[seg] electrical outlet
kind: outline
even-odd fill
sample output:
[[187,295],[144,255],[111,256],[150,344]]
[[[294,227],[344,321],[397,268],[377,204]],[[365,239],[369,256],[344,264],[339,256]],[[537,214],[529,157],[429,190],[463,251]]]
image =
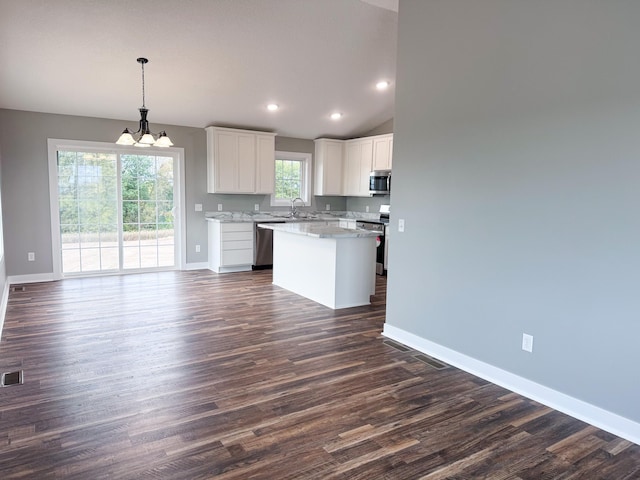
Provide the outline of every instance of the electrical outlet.
[[195,204],[195,211],[197,212],[201,212],[203,209],[203,205],[201,204]]
[[405,228],[405,220],[403,219],[399,219],[398,222],[398,232],[404,232]]
[[35,261],[35,253],[33,252],[28,252],[28,261],[32,262]]
[[330,211],[331,207],[331,205],[330,204],[326,204],[325,209],[326,211]]
[[522,350],[532,353],[533,349],[533,336],[525,333],[523,333],[522,340]]
[[254,204],[254,211],[258,212],[260,208],[259,204]]
[[222,211],[223,206],[221,205],[223,204],[218,204],[217,206],[217,210],[220,211]]
[[369,206],[367,206],[369,205],[365,206],[365,212],[368,213],[369,213]]
[[200,253],[201,248],[199,244],[196,244],[195,247],[195,251],[196,253]]

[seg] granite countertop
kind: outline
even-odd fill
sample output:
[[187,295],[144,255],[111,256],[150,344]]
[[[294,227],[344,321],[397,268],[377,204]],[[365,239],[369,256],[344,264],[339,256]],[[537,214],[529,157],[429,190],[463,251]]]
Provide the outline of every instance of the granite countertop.
[[259,227],[265,228],[277,231],[320,238],[352,238],[375,237],[379,234],[373,231],[358,229],[349,229],[323,224],[312,222],[295,222],[293,223],[270,223],[258,224]]
[[345,211],[327,212],[300,212],[298,216],[292,217],[286,212],[205,212],[205,220],[219,223],[270,222],[276,221],[281,222],[299,222],[330,221],[337,221],[342,219],[351,220],[356,220],[379,221],[379,213],[365,213]]
[[214,217],[208,216],[204,220],[221,223],[248,223],[271,222],[282,222],[291,223],[308,222],[329,221],[333,220],[338,221],[341,217],[320,218],[316,217],[297,217],[283,216],[261,215],[249,215],[239,216],[218,216]]

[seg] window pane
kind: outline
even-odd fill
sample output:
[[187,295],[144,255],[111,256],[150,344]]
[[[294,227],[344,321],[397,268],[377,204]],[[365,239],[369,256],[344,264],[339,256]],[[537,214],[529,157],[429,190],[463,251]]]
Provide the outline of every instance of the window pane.
[[158,256],[159,266],[174,266],[174,245],[162,245],[158,247]]
[[62,250],[62,268],[65,273],[80,273],[80,249],[74,249],[72,250]]
[[92,271],[96,271],[100,270],[100,248],[83,248],[80,250],[81,254],[81,271],[85,272]]
[[276,182],[275,195],[277,199],[292,199],[303,196],[302,187],[303,175],[303,162],[296,160],[284,160],[276,159],[275,169],[276,173],[275,184]]
[[140,253],[138,247],[123,247],[123,269],[136,269],[140,268]]
[[140,248],[140,252],[141,268],[152,268],[158,266],[158,259],[157,257],[158,253],[158,248],[154,245],[152,246],[144,246]]
[[119,270],[119,250],[116,246],[115,248],[101,248],[101,262],[103,270]]

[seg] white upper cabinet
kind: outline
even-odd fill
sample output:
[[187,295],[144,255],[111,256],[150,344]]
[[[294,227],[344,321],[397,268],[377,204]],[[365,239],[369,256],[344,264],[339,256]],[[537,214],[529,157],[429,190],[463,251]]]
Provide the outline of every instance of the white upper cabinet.
[[207,183],[209,193],[273,193],[274,183],[275,142],[275,134],[266,132],[258,132],[217,127],[207,127],[207,170],[208,174]]
[[369,176],[372,168],[373,154],[373,141],[371,137],[365,137],[359,139],[349,140],[345,142],[345,154],[343,176],[343,194],[347,196],[369,196]]
[[314,180],[314,195],[322,196],[323,195],[343,195],[343,151],[345,142],[341,140],[325,139],[315,139]]
[[275,135],[271,134],[256,134],[256,145],[257,149],[256,156],[256,184],[255,193],[260,194],[273,194],[275,190]]
[[381,135],[373,137],[373,155],[372,170],[391,170],[392,166],[393,136],[393,134],[388,134],[386,135]]

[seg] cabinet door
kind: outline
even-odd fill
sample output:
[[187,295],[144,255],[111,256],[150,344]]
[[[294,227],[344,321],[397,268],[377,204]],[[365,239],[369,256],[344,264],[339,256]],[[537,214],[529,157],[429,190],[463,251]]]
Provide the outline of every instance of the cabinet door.
[[249,134],[239,134],[237,139],[238,145],[237,170],[238,173],[236,193],[253,193],[255,189],[256,154],[256,144],[255,135]]
[[372,139],[365,140],[350,141],[346,143],[346,149],[344,175],[344,195],[351,196],[369,196],[369,177],[372,165],[373,143]]
[[359,172],[358,183],[358,196],[369,196],[369,183],[370,173],[372,169],[373,147],[373,140],[364,140],[360,142],[361,147],[360,154]]
[[234,193],[237,189],[237,165],[238,151],[237,134],[226,132],[215,132],[214,137],[214,153],[215,191],[220,192]]
[[315,195],[343,195],[343,141],[337,140],[320,139],[315,141],[315,159],[314,163],[315,177]]
[[257,149],[256,168],[256,184],[255,193],[264,194],[273,194],[275,187],[275,138],[271,135],[257,135],[257,140],[256,145]]
[[360,169],[361,147],[360,142],[347,142],[345,150],[343,188],[344,195],[351,196],[355,196],[359,195],[359,177]]
[[373,161],[372,170],[386,170],[391,169],[392,136],[382,136],[373,139]]

